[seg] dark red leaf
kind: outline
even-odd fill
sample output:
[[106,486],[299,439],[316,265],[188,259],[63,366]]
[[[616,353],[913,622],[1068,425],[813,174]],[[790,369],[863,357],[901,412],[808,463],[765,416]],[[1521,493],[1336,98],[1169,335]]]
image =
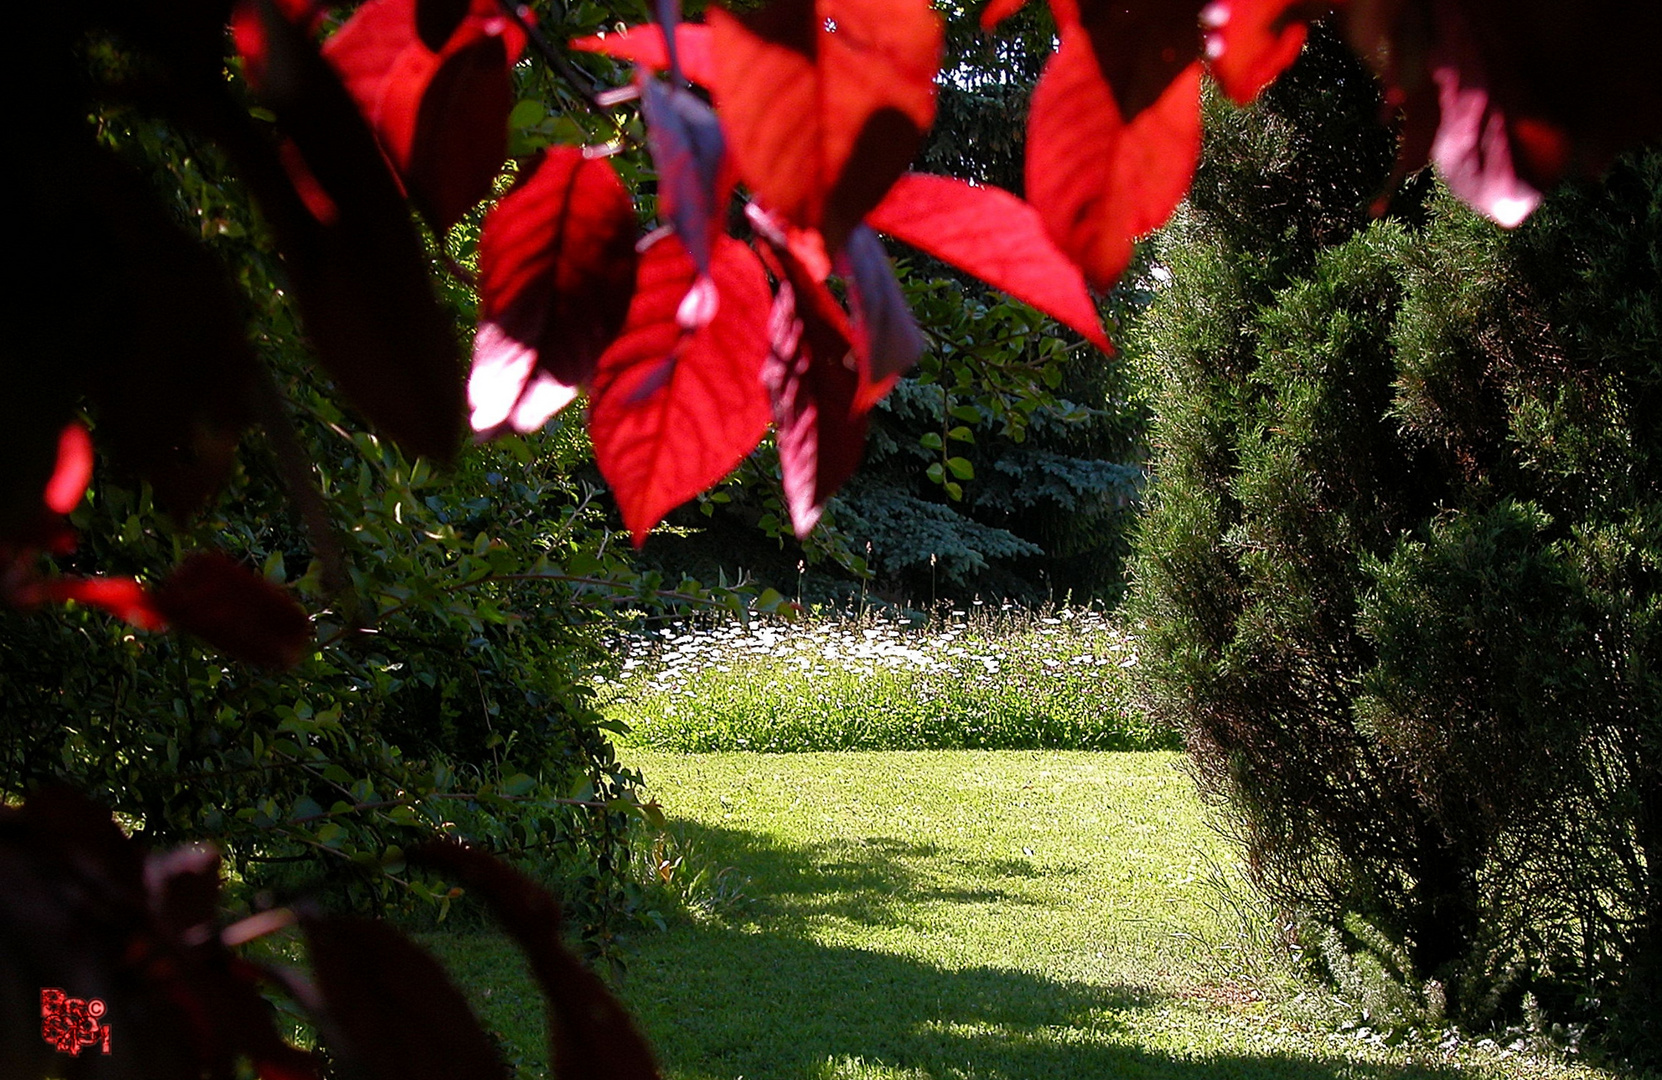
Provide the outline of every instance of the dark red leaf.
[[716,99],[740,173],[762,203],[797,226],[819,228],[831,254],[907,166],[935,116],[935,86],[943,44],[942,22],[926,0],[775,0],[759,12],[741,17],[712,6],[707,15],[714,34]]
[[1308,19],[1319,16],[1324,5],[1313,4],[1308,0],[1214,0],[1202,10],[1202,22],[1206,29],[1206,51],[1209,69],[1225,92],[1237,103],[1247,104],[1296,59],[1308,34]]
[[1081,272],[1052,242],[1036,209],[1001,188],[974,185],[952,178],[911,173],[903,175],[867,220],[873,227],[967,272],[1073,328],[1105,352],[1112,351]]
[[[570,43],[573,49],[597,53],[636,63],[655,71],[668,71],[669,61],[662,28],[654,23],[630,28],[622,32],[578,38]],[[675,30],[676,51],[684,77],[693,83],[709,87],[715,79],[710,27],[703,25],[680,23]]]
[[[362,412],[409,451],[448,461],[457,451],[463,416],[462,375],[455,351],[453,324],[436,302],[428,274],[428,260],[396,182],[350,96],[302,28],[283,18],[269,0],[242,0],[260,22],[267,72],[255,87],[292,142],[291,162],[298,161],[335,213],[322,221],[297,204],[295,193],[256,171],[249,176],[277,231],[303,323],[326,368]],[[291,166],[290,182],[300,182]]]
[[243,70],[249,84],[257,89],[269,81],[269,55],[272,47],[265,19],[274,14],[297,26],[315,29],[325,14],[324,5],[316,0],[235,0],[232,6],[230,25],[233,42],[244,63]]
[[368,0],[323,47],[419,206],[440,231],[449,228],[490,192],[491,183],[506,157],[508,115],[512,104],[510,69],[524,45],[524,34],[494,0],[472,0],[458,17],[455,3],[435,4],[429,0]]
[[642,95],[642,112],[648,128],[648,142],[659,176],[660,215],[672,224],[702,272],[707,273],[714,238],[724,232],[728,203],[736,179],[719,122],[711,108],[688,89],[668,85],[644,72],[639,79]]
[[1202,0],[1070,0],[1051,4],[1065,39],[1077,5],[1079,25],[1088,33],[1095,59],[1117,104],[1122,121],[1129,123],[1161,99],[1171,85],[1199,55],[1201,41],[1199,18]]
[[302,919],[329,1029],[335,1037],[329,1044],[332,1053],[372,1080],[502,1080],[502,1066],[491,1043],[460,991],[453,985],[439,963],[384,922],[348,917]]
[[287,668],[298,661],[313,638],[310,619],[288,592],[216,550],[189,555],[157,588],[153,608],[176,628],[197,635],[216,649],[232,657],[269,668]]
[[861,366],[861,391],[855,407],[863,412],[886,394],[898,377],[915,365],[924,348],[924,341],[879,238],[871,228],[863,224],[852,231],[839,260],[840,271],[848,282],[848,295],[853,315],[854,341]]
[[1094,58],[1090,38],[1080,29],[1063,29],[1060,49],[1048,62],[1034,94],[1030,112],[1026,169],[1027,194],[1059,248],[1084,270],[1087,280],[1099,288],[1108,289],[1129,264],[1135,239],[1164,224],[1187,191],[1200,151],[1200,62],[1195,60],[1167,87],[1160,100],[1126,124]]
[[144,879],[150,908],[164,932],[174,940],[190,939],[205,942],[216,930],[220,876],[220,858],[212,847],[182,847],[168,851],[151,853],[145,858]]
[[473,7],[471,0],[416,0],[415,11],[417,33],[423,44],[431,51],[438,52],[445,48]]
[[[72,319],[47,319],[54,371],[28,380],[45,382],[50,390],[90,398],[100,447],[117,463],[151,483],[160,506],[183,519],[206,505],[230,474],[239,437],[252,418],[251,389],[257,368],[244,326],[241,303],[220,266],[199,241],[180,229],[143,176],[89,141],[60,151],[50,180],[30,208],[54,223],[52,250],[42,253],[40,274],[59,294],[99,298],[99,303]],[[20,406],[40,392],[39,384],[21,392]],[[52,434],[55,440],[68,418],[59,414]]]
[[1340,9],[1346,34],[1358,53],[1372,63],[1387,87],[1387,99],[1402,109],[1405,143],[1399,176],[1431,158],[1444,170],[1455,193],[1501,223],[1519,222],[1547,188],[1568,175],[1598,175],[1622,149],[1662,134],[1662,83],[1653,75],[1655,42],[1662,37],[1662,6],[1605,0],[1570,5],[1539,0],[1352,0]]
[[578,386],[591,376],[598,359],[622,328],[634,288],[636,220],[630,197],[610,165],[571,147],[550,147],[487,216],[479,243],[479,322],[468,389],[473,429],[487,433],[506,426],[522,432],[536,430],[575,397]]
[[[140,1080],[185,1080],[236,1075],[238,1058],[251,1058],[266,1076],[288,1080],[312,1080],[312,1056],[286,1045],[275,1032],[272,1007],[259,996],[250,967],[229,956],[215,931],[218,860],[211,852],[184,850],[143,858],[143,843],[125,836],[107,811],[64,787],[47,787],[32,793],[22,808],[0,806],[0,957],[8,983],[0,989],[0,1076],[93,1075]],[[65,1057],[42,1040],[42,991],[48,988],[105,1006],[101,1025],[110,1035],[110,1054],[83,1042],[76,1057]]]
[[[612,487],[637,546],[666,512],[710,487],[738,465],[765,433],[769,414],[760,374],[767,355],[766,331],[770,297],[766,277],[754,254],[744,244],[723,235],[714,247],[711,278],[701,282],[692,259],[679,240],[667,235],[652,245],[641,258],[635,294],[622,335],[600,359],[590,397],[590,432],[598,465]],[[718,306],[707,321],[688,317],[689,297],[712,296]]]
[[551,1057],[556,1080],[655,1080],[659,1076],[648,1047],[621,1006],[596,976],[570,955],[561,943],[561,915],[558,902],[544,889],[512,867],[477,850],[450,843],[432,843],[410,851],[410,860],[454,875],[466,888],[480,895],[526,955],[549,1004]]

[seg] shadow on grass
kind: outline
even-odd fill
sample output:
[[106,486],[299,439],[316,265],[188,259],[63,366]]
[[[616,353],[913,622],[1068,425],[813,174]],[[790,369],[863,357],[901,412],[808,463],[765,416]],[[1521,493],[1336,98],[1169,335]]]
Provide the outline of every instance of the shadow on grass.
[[[1157,1078],[1200,1080],[1450,1080],[1462,1074],[1453,1069],[1384,1067],[1333,1057],[1228,1052],[1223,1013],[1215,1027],[1200,1019],[1165,1022],[1156,1014],[1195,1008],[1141,986],[1098,984],[987,965],[984,941],[937,942],[936,955],[963,954],[965,965],[938,964],[887,951],[835,942],[840,935],[865,940],[896,926],[929,933],[917,916],[931,902],[1005,904],[1016,900],[997,883],[1040,872],[1019,860],[958,861],[953,880],[971,879],[973,887],[936,891],[928,860],[940,856],[935,845],[888,836],[790,846],[742,829],[681,824],[713,866],[731,866],[750,879],[755,903],[712,920],[684,921],[639,941],[624,991],[655,1046],[666,1075],[689,1080],[905,1080]],[[1150,1046],[1150,1036],[1191,1028],[1208,1046]],[[827,916],[851,920],[859,929],[835,926]]]
[[[685,820],[672,826],[693,852],[689,862],[716,870],[731,866],[752,884],[744,890],[752,904],[722,913],[752,926],[770,927],[835,917],[874,927],[916,925],[918,903],[1018,906],[1035,902],[1004,887],[1012,879],[1033,878],[1066,870],[1039,870],[1030,860],[1005,858],[982,860],[944,856],[939,845],[880,834],[854,839],[834,838],[798,846],[785,846],[767,835]],[[953,867],[949,878],[939,872],[943,864]]]

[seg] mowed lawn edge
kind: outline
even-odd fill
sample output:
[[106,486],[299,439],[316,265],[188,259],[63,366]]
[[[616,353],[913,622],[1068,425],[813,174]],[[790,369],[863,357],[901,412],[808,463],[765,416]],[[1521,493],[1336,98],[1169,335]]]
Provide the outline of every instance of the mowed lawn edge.
[[[1618,1075],[1463,1040],[1390,1046],[1378,1038],[1337,1031],[1318,994],[1266,976],[1242,958],[1238,922],[1215,882],[1228,877],[1233,853],[1210,828],[1175,753],[927,751],[686,755],[633,748],[625,751],[671,819],[661,850],[686,859],[674,872],[703,876],[682,905],[664,909],[667,930],[640,933],[630,945],[622,990],[671,1080],[847,1080],[1090,1077],[1407,1080],[1473,1078],[1590,1080]],[[545,1075],[540,1005],[511,947],[490,936],[437,934],[425,940],[449,962],[488,1022],[500,1029],[528,1075]]]

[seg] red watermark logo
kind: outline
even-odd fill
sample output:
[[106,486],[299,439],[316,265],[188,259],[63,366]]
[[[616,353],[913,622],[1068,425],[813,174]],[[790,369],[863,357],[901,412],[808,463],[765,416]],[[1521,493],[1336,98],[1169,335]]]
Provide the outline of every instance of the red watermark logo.
[[111,1028],[108,1023],[100,1024],[99,1019],[107,1012],[105,1003],[98,999],[87,1000],[68,997],[63,990],[56,988],[42,988],[41,993],[42,1036],[45,1042],[61,1052],[77,1057],[83,1048],[100,1045],[105,1056],[110,1053]]

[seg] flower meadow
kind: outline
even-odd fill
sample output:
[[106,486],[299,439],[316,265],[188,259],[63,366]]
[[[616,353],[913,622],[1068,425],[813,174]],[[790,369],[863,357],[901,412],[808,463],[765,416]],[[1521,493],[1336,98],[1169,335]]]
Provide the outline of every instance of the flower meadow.
[[1131,636],[1101,609],[1068,607],[1036,611],[977,602],[964,609],[944,610],[920,624],[880,612],[699,628],[683,623],[624,639],[621,678],[603,686],[606,716],[626,728],[625,744],[692,753],[721,751],[794,752],[845,750],[1023,749],[1139,750],[1176,748],[1175,733],[1150,727],[1134,704],[1130,685],[1138,654]]

